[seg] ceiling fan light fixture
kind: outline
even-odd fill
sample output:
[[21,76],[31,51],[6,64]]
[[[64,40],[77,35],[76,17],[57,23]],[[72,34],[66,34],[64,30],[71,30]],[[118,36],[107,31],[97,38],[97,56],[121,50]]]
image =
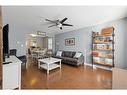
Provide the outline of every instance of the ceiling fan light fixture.
[[59,28],[62,30],[62,27]]
[[60,23],[56,26],[61,27],[62,27],[62,24]]

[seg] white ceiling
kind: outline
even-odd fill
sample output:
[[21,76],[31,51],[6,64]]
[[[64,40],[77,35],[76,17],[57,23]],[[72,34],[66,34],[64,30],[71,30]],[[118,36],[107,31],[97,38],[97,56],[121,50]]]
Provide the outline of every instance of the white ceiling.
[[[31,29],[36,32],[37,31],[43,31],[49,33],[61,33],[77,29],[93,25],[99,24],[105,22],[114,20],[126,17],[127,15],[127,7],[123,6],[3,6],[3,21],[5,25],[7,23],[15,25],[17,27],[23,28],[26,29]],[[61,30],[57,27],[48,28],[48,26],[52,25],[51,23],[47,23],[44,19],[45,18],[52,19],[50,20],[60,19],[60,20],[64,18],[66,17],[69,19],[65,22],[67,23],[75,25],[72,27],[63,27],[63,30]]]

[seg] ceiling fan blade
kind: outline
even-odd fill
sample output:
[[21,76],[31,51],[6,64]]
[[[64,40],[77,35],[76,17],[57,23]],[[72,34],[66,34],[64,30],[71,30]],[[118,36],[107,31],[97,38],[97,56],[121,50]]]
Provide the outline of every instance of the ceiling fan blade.
[[50,19],[44,19],[47,21],[54,23],[56,23],[56,21],[48,20]]
[[69,18],[64,18],[64,19],[59,22],[61,23],[65,22],[65,21]]
[[65,26],[72,26],[74,25],[68,24],[63,23],[62,25]]
[[48,28],[55,26],[57,25],[50,25],[52,26],[48,26]]

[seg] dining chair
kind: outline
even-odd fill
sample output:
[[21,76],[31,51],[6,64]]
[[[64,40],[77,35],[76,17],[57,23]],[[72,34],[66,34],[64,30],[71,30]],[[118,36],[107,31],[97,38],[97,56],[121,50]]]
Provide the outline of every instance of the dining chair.
[[38,59],[42,59],[46,57],[47,52],[47,48],[43,49],[39,54]]
[[16,53],[17,55],[17,50],[15,49],[11,49],[9,55],[12,55],[17,56]]

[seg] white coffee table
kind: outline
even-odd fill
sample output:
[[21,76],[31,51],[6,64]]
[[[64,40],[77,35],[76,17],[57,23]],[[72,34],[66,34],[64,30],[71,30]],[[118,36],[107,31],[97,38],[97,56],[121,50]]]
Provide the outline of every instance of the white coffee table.
[[[50,57],[52,58],[48,58],[40,59],[38,61],[38,67],[39,69],[42,68],[46,70],[47,70],[47,74],[49,74],[49,71],[55,69],[56,68],[60,68],[61,70],[61,59],[55,58]],[[59,62],[59,64],[56,64],[56,62]],[[41,64],[42,63],[44,64]]]

